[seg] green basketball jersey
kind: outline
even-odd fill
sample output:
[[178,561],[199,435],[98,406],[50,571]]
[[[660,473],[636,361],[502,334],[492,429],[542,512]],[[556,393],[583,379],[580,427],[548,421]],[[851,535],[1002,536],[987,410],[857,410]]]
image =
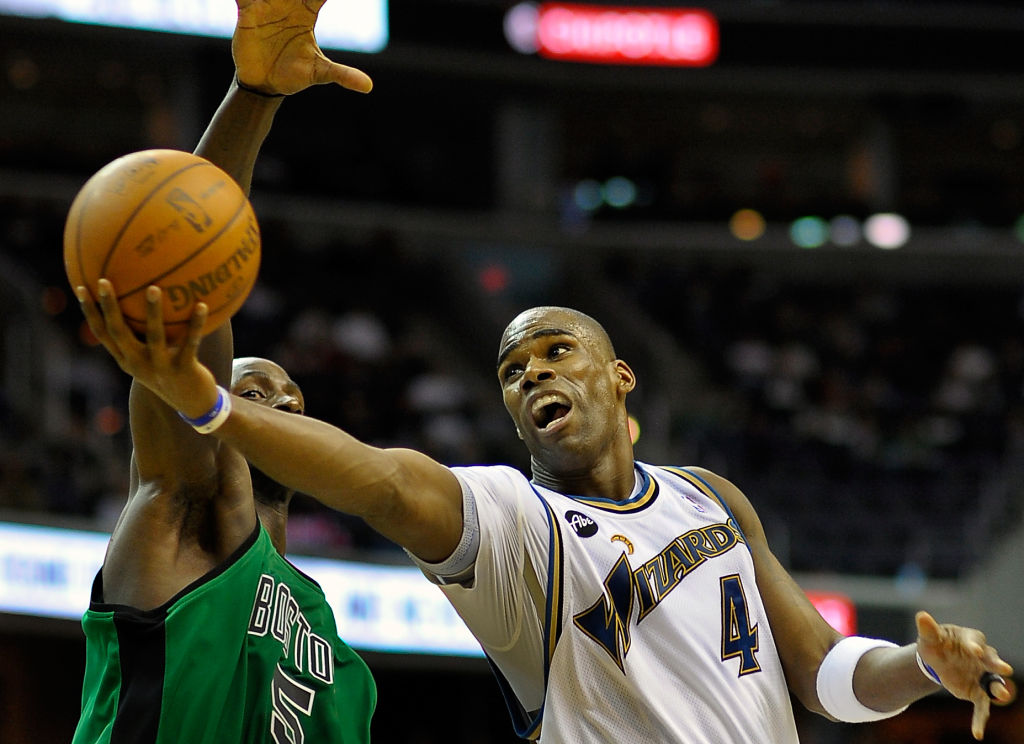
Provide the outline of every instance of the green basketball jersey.
[[81,717],[72,744],[227,744],[242,743],[309,744],[367,742],[377,692],[367,665],[338,637],[334,615],[319,585],[290,564],[275,549],[262,525],[224,564],[192,584],[161,607],[148,611],[103,603],[101,575],[96,577],[91,604],[83,619],[87,650]]

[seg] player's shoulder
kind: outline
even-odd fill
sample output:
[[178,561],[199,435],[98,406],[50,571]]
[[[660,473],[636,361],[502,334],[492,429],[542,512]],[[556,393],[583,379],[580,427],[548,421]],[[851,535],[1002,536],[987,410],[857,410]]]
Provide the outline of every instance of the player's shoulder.
[[673,472],[686,478],[703,490],[709,491],[735,518],[748,539],[763,539],[763,529],[757,511],[745,493],[729,479],[706,468],[694,466],[677,467],[673,466],[659,466],[663,470]]
[[456,475],[463,487],[475,492],[482,490],[497,493],[526,490],[530,490],[530,481],[521,471],[513,467],[505,465],[472,465],[470,466],[459,466],[451,468],[452,473]]
[[503,479],[515,482],[521,481],[528,482],[527,477],[519,470],[513,466],[498,464],[487,464],[483,465],[474,465],[454,466],[449,469],[458,476],[475,477],[491,479]]
[[649,472],[657,472],[669,473],[682,478],[697,488],[720,501],[730,510],[745,514],[753,509],[750,502],[742,491],[729,479],[704,467],[688,465],[684,466],[667,465],[653,466],[646,466]]
[[666,472],[685,479],[692,482],[696,481],[714,490],[721,488],[725,490],[737,489],[735,485],[725,477],[704,467],[692,465],[669,465],[665,464],[653,465],[637,462],[641,467],[656,476]]
[[451,468],[462,487],[478,504],[489,503],[504,511],[520,511],[523,504],[535,502],[537,493],[528,477],[516,468],[504,465],[476,465]]

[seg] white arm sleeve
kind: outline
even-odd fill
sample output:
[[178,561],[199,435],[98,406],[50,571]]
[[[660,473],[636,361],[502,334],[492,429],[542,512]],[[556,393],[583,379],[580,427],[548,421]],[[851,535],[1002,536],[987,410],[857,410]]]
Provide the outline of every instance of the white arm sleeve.
[[438,584],[460,584],[467,585],[472,583],[474,565],[479,551],[480,541],[480,527],[475,498],[465,483],[460,479],[462,494],[463,531],[460,541],[450,556],[440,563],[430,563],[423,561],[408,551],[406,551],[412,560],[431,581]]

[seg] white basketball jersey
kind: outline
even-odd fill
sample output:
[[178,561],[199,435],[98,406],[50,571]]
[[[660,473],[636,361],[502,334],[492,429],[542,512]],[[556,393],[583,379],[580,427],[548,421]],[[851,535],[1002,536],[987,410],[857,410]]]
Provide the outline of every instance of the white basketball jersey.
[[755,581],[752,557],[734,519],[709,485],[686,469],[654,467],[638,463],[638,490],[625,502],[563,495],[532,484],[520,472],[502,466],[453,469],[477,503],[481,526],[481,544],[473,587],[446,586],[442,588],[482,644],[502,684],[519,735],[548,743],[681,742],[688,744],[791,744],[798,741],[788,690],[767,617]]

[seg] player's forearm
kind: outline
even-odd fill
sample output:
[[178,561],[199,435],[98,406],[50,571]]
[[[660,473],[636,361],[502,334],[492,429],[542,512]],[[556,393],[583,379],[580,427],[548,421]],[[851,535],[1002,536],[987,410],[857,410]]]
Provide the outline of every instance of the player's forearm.
[[938,685],[929,680],[920,670],[915,657],[916,644],[911,644],[898,648],[881,648],[870,651],[861,658],[854,673],[854,694],[863,705],[878,711],[897,710],[940,689]]
[[233,81],[228,91],[195,149],[195,153],[209,160],[233,177],[248,195],[250,189],[254,165],[260,149],[270,130],[276,113],[284,97],[265,96],[242,89]]
[[330,507],[366,518],[391,500],[399,477],[397,463],[388,451],[366,445],[338,428],[319,420],[276,410],[233,396],[232,412],[222,427],[215,432],[217,437],[235,448],[254,466],[283,485],[314,497]]
[[201,482],[213,478],[216,471],[216,442],[196,435],[165,402],[138,381],[133,381],[129,398],[129,414],[135,464],[139,477],[144,481],[161,481],[166,489],[173,490],[175,482]]
[[362,518],[379,533],[427,561],[437,562],[449,557],[462,536],[462,489],[454,474],[447,468],[419,452],[398,448],[383,449],[367,445],[330,424],[303,416],[277,410],[240,398],[233,398],[232,412],[213,435],[240,452],[249,462],[274,480],[294,490],[308,494],[327,506]]

